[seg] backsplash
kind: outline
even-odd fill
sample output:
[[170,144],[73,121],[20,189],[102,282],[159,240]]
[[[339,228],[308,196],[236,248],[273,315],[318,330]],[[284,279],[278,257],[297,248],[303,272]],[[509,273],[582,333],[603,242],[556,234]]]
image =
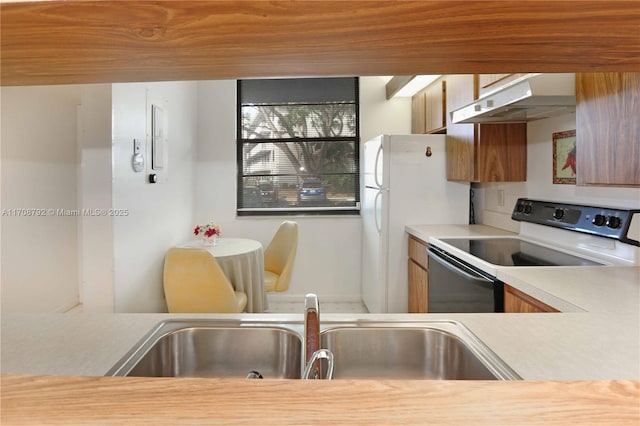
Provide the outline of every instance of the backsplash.
[[546,200],[591,205],[597,205],[626,208],[638,208],[640,204],[640,188],[603,187],[556,184],[552,183],[552,133],[576,129],[575,114],[568,114],[531,122],[527,126],[527,182],[491,183],[473,183],[476,222],[514,232],[520,232],[520,223],[511,219],[511,214],[518,198],[523,197]]
[[516,183],[494,183],[474,184],[473,189],[475,194],[474,196],[476,216],[476,222],[479,223],[517,233],[520,231],[520,222],[511,219],[512,212],[518,198],[527,193],[526,187],[526,183],[522,182]]

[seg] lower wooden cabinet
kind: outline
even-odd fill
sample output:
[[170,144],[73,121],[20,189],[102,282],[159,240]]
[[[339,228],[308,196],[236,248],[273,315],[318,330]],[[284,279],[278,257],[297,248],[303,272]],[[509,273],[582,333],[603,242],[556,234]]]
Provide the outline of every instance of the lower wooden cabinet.
[[552,307],[510,286],[505,284],[504,289],[504,309],[505,313],[531,313],[554,312],[560,312]]
[[408,313],[427,313],[428,283],[428,271],[423,268],[410,258],[408,264],[408,280],[409,284],[408,291]]
[[428,256],[427,254],[428,244],[410,235],[408,245],[409,243],[408,251],[409,255],[408,264],[408,313],[424,313],[428,312]]

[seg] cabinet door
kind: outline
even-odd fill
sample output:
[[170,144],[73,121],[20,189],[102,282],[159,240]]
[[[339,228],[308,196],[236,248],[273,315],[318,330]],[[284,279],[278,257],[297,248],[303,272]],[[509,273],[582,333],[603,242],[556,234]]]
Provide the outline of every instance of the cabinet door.
[[420,134],[425,133],[426,129],[426,89],[424,89],[412,96],[411,121],[412,134]]
[[475,180],[482,182],[506,182],[526,181],[526,174],[527,132],[526,123],[511,123],[507,124],[479,124],[476,137],[477,141],[475,161]]
[[446,81],[441,77],[426,88],[426,133],[444,133],[446,129]]
[[447,127],[446,150],[447,172],[447,179],[453,181],[460,181],[469,182],[474,181],[475,149],[475,130],[476,124],[452,124],[451,119],[450,112],[473,101],[475,92],[474,75],[448,75],[447,79],[446,112]]
[[577,73],[576,78],[576,100],[577,185],[616,186],[625,186],[636,187],[640,185],[640,73]]
[[448,75],[447,80],[447,143],[446,148],[447,160],[447,179],[451,181],[478,182],[513,182],[526,180],[526,152],[527,148],[526,139],[526,123],[492,124],[451,124],[450,112],[473,101],[477,92],[477,76],[471,75]]
[[423,241],[418,239],[413,236],[409,236],[408,241],[408,252],[409,256],[408,265],[408,312],[413,313],[426,313],[428,309],[428,244]]
[[504,309],[505,313],[531,313],[554,312],[559,312],[558,310],[510,286],[506,285],[504,287]]
[[425,242],[413,236],[409,236],[408,241],[408,251],[409,257],[425,269],[428,270],[428,244]]
[[485,94],[495,90],[496,86],[500,85],[499,83],[512,74],[480,74],[478,78],[479,90],[479,96],[483,96]]
[[428,271],[424,269],[417,263],[410,259],[408,261],[408,313],[426,313],[428,308]]

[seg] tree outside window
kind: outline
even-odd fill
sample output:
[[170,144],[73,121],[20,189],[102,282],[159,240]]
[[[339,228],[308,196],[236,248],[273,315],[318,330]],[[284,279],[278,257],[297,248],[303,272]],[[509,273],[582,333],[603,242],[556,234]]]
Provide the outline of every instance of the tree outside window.
[[[238,214],[273,214],[309,212],[322,213],[356,213],[359,200],[359,145],[357,87],[357,78],[338,79],[243,80],[239,81],[238,96],[239,101],[238,158],[239,173],[238,186]],[[331,84],[339,80],[338,90]]]

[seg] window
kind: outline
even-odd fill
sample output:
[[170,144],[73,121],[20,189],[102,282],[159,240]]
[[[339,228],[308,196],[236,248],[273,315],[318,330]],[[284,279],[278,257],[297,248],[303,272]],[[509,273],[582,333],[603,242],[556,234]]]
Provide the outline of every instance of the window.
[[358,78],[261,79],[238,81],[237,157],[238,167],[238,185],[237,210],[239,215],[311,214],[357,214],[359,203],[359,126]]

